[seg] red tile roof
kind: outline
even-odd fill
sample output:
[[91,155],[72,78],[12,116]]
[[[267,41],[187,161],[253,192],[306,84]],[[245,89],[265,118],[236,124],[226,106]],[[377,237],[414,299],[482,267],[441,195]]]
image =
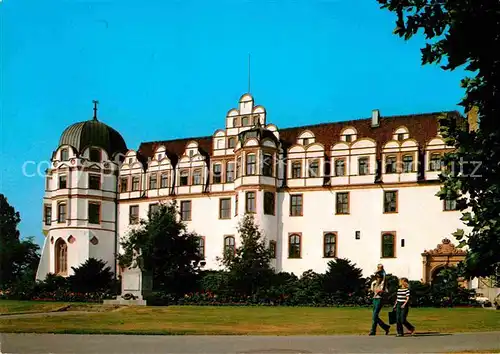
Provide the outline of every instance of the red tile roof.
[[[337,122],[326,123],[304,126],[285,128],[279,129],[280,140],[287,146],[295,144],[299,135],[305,130],[310,130],[315,136],[316,141],[324,145],[326,150],[330,149],[332,145],[340,141],[340,135],[342,130],[349,126],[354,127],[357,132],[357,139],[365,137],[371,138],[375,140],[378,148],[386,144],[392,137],[397,128],[404,126],[408,129],[411,138],[417,140],[419,146],[423,146],[433,138],[437,136],[439,127],[438,120],[438,116],[444,113],[452,114],[463,119],[459,112],[455,111],[448,112],[438,112],[410,115],[380,117],[380,123],[378,127],[371,128],[371,118]],[[197,141],[201,150],[208,154],[212,155],[212,136],[204,136],[206,137],[189,138],[163,141],[147,142],[140,143],[139,152],[146,157],[151,157],[158,146],[164,145],[169,153],[174,156],[181,156],[184,152],[187,144],[191,141]]]

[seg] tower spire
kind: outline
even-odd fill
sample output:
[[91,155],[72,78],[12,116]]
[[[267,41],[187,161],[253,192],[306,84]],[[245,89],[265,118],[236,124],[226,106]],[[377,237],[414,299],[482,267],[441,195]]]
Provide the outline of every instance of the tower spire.
[[93,120],[97,120],[97,104],[100,102],[97,100],[93,100],[94,107],[93,109],[94,113]]

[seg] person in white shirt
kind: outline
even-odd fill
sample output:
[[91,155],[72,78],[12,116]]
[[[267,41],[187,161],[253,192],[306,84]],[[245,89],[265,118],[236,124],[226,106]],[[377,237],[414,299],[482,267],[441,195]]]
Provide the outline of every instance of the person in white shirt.
[[384,283],[385,277],[381,271],[377,271],[375,275],[375,279],[371,285],[371,290],[373,293],[373,306],[372,323],[372,327],[369,335],[376,335],[377,324],[384,330],[386,335],[389,334],[390,326],[380,319],[379,314],[382,308],[382,298],[384,291],[385,281]]

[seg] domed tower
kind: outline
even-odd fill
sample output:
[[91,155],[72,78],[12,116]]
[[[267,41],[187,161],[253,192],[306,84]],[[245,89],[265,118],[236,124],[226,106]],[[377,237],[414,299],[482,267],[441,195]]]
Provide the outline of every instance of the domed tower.
[[235,155],[236,167],[235,189],[240,203],[239,209],[245,213],[253,213],[257,223],[264,232],[265,236],[270,243],[275,245],[278,237],[278,197],[277,193],[278,181],[278,164],[280,143],[274,126],[264,127],[260,120],[256,120],[253,127],[238,134],[238,140],[234,151]]
[[36,277],[42,281],[49,272],[67,277],[72,274],[72,267],[77,267],[90,258],[102,259],[114,271],[116,270],[115,257],[117,250],[117,189],[119,165],[127,149],[125,141],[117,131],[97,119],[97,101],[94,101],[94,115],[92,119],[76,123],[65,129],[60,138],[58,148],[53,152],[50,167],[46,172],[46,182],[43,209],[43,229],[45,240]]

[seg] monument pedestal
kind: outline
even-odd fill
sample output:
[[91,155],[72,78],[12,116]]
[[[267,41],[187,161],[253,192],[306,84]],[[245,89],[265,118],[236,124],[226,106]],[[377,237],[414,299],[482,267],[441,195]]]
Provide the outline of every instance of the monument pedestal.
[[115,305],[140,305],[145,306],[147,303],[144,297],[148,296],[152,291],[152,276],[144,274],[139,268],[129,268],[122,273],[121,288],[121,294],[114,300],[104,300],[104,304]]

